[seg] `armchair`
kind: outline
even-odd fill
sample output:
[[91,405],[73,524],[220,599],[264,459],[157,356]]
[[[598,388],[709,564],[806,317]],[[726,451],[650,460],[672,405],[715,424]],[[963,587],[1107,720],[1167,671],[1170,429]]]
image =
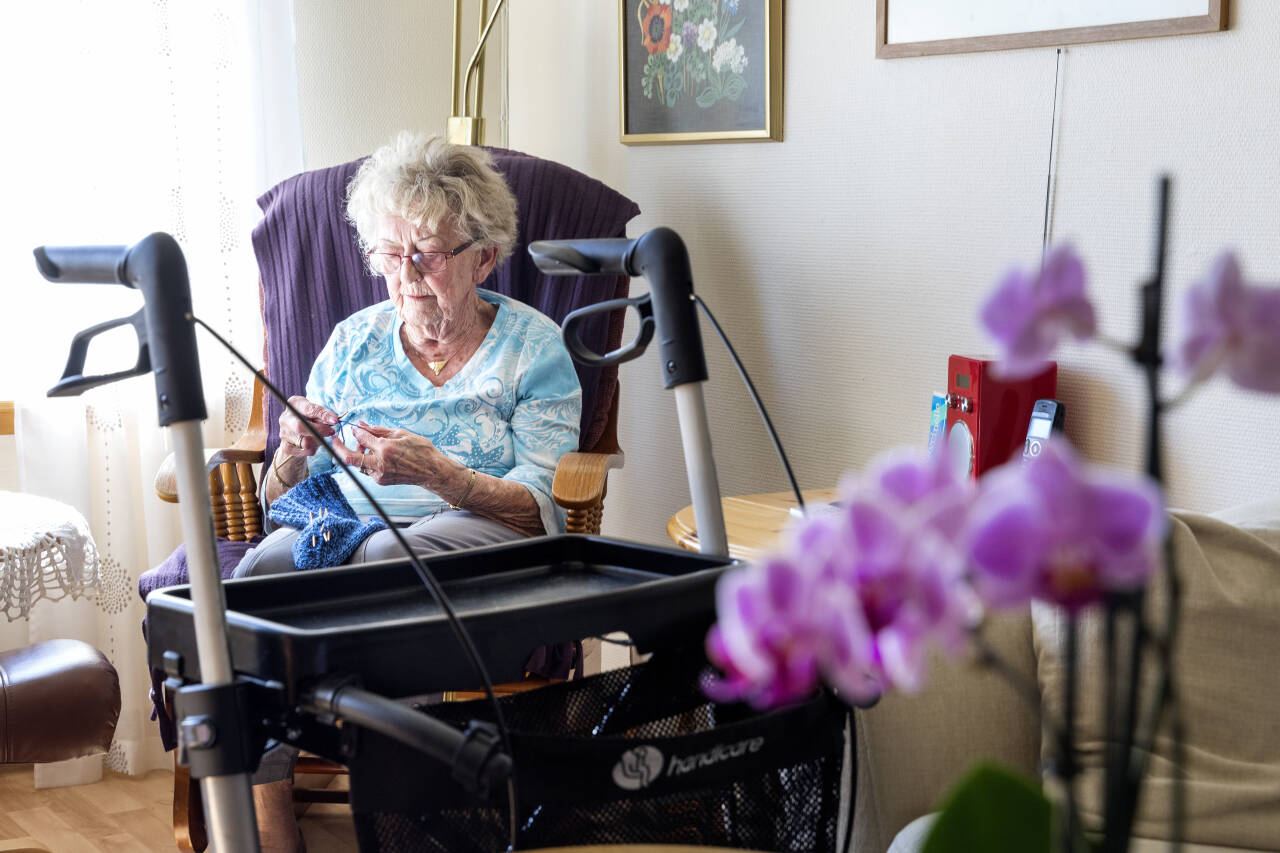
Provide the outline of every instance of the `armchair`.
[[[360,160],[297,175],[272,188],[258,200],[265,217],[252,234],[259,265],[266,372],[287,394],[302,393],[312,363],[336,323],[355,311],[386,298],[365,270],[353,227],[344,218],[345,189]],[[552,278],[539,273],[526,251],[528,243],[542,239],[624,236],[626,223],[640,211],[636,204],[605,185],[563,165],[514,151],[489,149],[514,192],[518,203],[519,240],[515,254],[482,285],[534,306],[559,324],[570,310],[602,300],[625,297],[630,284],[626,276],[610,282],[577,278]],[[622,466],[623,456],[616,439],[617,367],[577,367],[584,397],[579,451],[562,457],[553,482],[553,499],[566,510],[568,532],[599,533],[609,470]],[[229,542],[247,542],[263,532],[254,466],[275,454],[282,405],[255,383],[250,423],[240,441],[207,455],[216,536]],[[616,348],[621,340],[623,313],[617,312],[595,319],[584,330],[583,339],[599,351]],[[156,474],[155,488],[160,499],[178,501],[171,456]]]
[[[302,394],[311,366],[336,323],[357,310],[387,298],[380,280],[368,275],[353,227],[344,218],[346,188],[361,160],[295,175],[274,187],[258,199],[265,216],[252,235],[260,276],[265,372],[287,394]],[[627,222],[640,212],[636,204],[600,182],[560,164],[514,151],[490,148],[496,164],[516,196],[519,236],[515,253],[481,286],[526,302],[559,323],[575,308],[628,295],[629,279],[554,278],[540,274],[527,252],[527,244],[540,239],[624,236]],[[284,407],[255,382],[249,426],[236,444],[206,454],[219,561],[225,579],[263,530],[255,467],[272,457],[279,442],[278,419]],[[597,368],[576,365],[584,397],[579,450],[562,456],[553,479],[553,500],[567,511],[567,532],[600,533],[608,471],[624,464],[616,433],[618,390],[616,366]],[[200,796],[180,766],[175,779],[175,833],[180,849],[204,849]],[[619,310],[584,323],[582,340],[600,353],[620,347],[624,315]],[[154,589],[185,582],[185,551],[181,548],[167,562],[139,577],[139,593],[144,597]],[[547,673],[567,670],[566,649],[550,647],[538,651],[529,666]],[[157,474],[154,487],[162,500],[178,502],[173,457],[168,458]],[[171,721],[163,714],[160,731],[170,749],[174,741]],[[336,766],[309,767],[304,760],[299,771],[334,772]],[[152,673],[156,697],[163,695],[162,674]],[[499,687],[510,693],[530,685],[520,684]],[[307,800],[329,799],[319,792]]]

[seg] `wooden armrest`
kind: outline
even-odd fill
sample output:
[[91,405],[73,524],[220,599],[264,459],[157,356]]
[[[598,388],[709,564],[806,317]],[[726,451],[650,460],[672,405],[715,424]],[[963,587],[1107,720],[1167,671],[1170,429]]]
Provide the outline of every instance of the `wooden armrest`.
[[570,510],[588,509],[600,505],[605,495],[609,470],[623,467],[625,457],[621,451],[610,453],[568,452],[560,458],[555,473],[552,488],[552,497],[558,505]]
[[[257,481],[253,466],[265,461],[266,431],[264,427],[262,384],[256,381],[249,424],[241,438],[228,448],[205,450],[206,469],[216,537],[236,541],[251,540],[263,532],[262,513],[257,496]],[[176,478],[176,461],[173,453],[164,460],[157,472],[154,483],[157,496],[164,501],[178,503],[180,498]]]
[[[242,436],[229,447],[205,451],[207,473],[214,474],[221,465],[228,464],[233,466],[239,464],[251,465],[263,462],[265,458],[266,434],[264,423],[264,387],[259,379],[255,379],[251,400],[251,409],[249,422]],[[159,468],[155,477],[154,486],[158,497],[166,502],[175,503],[179,502],[176,479],[174,454],[169,454]]]
[[[206,472],[211,474],[223,463],[235,464],[241,463],[250,465],[264,462],[265,446],[254,449],[241,448],[234,445],[228,448],[205,449],[206,465]],[[174,453],[169,453],[157,471],[154,483],[157,496],[164,501],[178,504],[179,498],[176,480],[176,461]]]

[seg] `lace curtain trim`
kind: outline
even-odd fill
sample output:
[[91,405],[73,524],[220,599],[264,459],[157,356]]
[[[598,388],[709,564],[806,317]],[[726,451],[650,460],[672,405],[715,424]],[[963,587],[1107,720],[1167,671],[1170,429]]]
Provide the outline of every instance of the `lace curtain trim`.
[[102,577],[98,552],[85,520],[74,508],[46,498],[14,493],[0,493],[0,608],[9,621],[26,618],[33,604],[40,599],[56,601],[69,596],[76,598],[95,595]]

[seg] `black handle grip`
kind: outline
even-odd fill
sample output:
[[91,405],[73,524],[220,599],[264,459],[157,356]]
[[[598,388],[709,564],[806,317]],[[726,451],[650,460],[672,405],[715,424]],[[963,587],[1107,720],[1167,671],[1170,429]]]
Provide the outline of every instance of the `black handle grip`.
[[658,339],[664,387],[671,388],[684,383],[705,381],[708,377],[693,293],[693,283],[687,249],[678,234],[669,228],[658,227],[635,239],[622,238],[539,241],[529,245],[529,251],[540,271],[549,275],[615,275],[642,276],[649,281],[653,320]]
[[[642,355],[653,337],[655,328],[650,298],[647,294],[636,298],[607,300],[574,310],[567,315],[562,325],[562,338],[573,358],[580,363],[591,366],[605,366],[625,362]],[[640,327],[636,336],[629,344],[604,354],[597,353],[586,346],[581,339],[579,326],[592,315],[628,307],[635,307],[640,316]]]
[[628,270],[630,251],[636,241],[629,238],[585,238],[576,240],[550,241],[536,241],[528,246],[528,251],[541,272],[551,275],[622,275],[635,275]]
[[[159,422],[162,427],[176,422],[205,419],[206,415],[198,358],[187,269],[182,250],[172,236],[157,231],[130,247],[112,246],[83,246],[41,247],[35,250],[36,265],[47,279],[57,282],[118,283],[142,291],[144,302],[141,325],[130,317],[146,340],[146,347],[140,346],[138,365],[149,365],[155,377]],[[79,376],[84,360],[81,352],[79,370],[65,376],[50,394],[66,395],[137,373],[130,371],[98,377]],[[87,349],[87,339],[103,329],[96,327],[81,333],[76,340]],[[77,363],[75,343],[68,369]]]
[[96,283],[133,285],[125,278],[125,267],[130,247],[117,245],[101,246],[43,246],[35,249],[34,253],[39,271],[49,281],[68,283]]
[[[91,388],[150,372],[151,366],[143,308],[131,316],[108,321],[81,331],[75,335],[62,377],[48,393],[49,397],[76,396]],[[95,336],[122,325],[132,325],[138,340],[138,357],[133,369],[86,377],[83,373],[90,341]]]

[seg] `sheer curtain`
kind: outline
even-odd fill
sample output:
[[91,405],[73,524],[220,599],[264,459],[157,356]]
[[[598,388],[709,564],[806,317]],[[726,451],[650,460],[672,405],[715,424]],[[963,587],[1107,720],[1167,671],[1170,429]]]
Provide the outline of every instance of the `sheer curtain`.
[[[261,357],[257,275],[248,236],[259,215],[254,198],[273,183],[302,169],[290,3],[276,0],[112,0],[47,0],[8,7],[0,44],[7,192],[0,266],[6,297],[0,311],[0,398],[18,402],[18,461],[22,491],[72,503],[88,520],[101,555],[102,585],[94,598],[38,604],[26,625],[28,643],[65,635],[85,640],[105,652],[120,673],[124,706],[106,767],[133,774],[169,764],[149,717],[148,684],[140,624],[145,611],[136,594],[137,575],[163,559],[181,539],[177,509],[154,498],[153,475],[169,448],[157,422],[153,380],[148,376],[116,383],[68,400],[45,400],[44,393],[58,380],[73,333],[101,321],[132,314],[141,296],[123,287],[52,285],[37,276],[30,249],[42,244],[131,244],[152,231],[168,231],[180,242],[188,261],[195,311],[256,361]],[[206,445],[217,446],[236,438],[247,422],[251,380],[209,336],[198,336],[209,419],[205,425]],[[87,373],[106,373],[132,366],[137,353],[133,333],[127,330],[91,347]],[[78,762],[74,766],[37,768],[37,784],[62,784],[94,777],[102,763]]]

